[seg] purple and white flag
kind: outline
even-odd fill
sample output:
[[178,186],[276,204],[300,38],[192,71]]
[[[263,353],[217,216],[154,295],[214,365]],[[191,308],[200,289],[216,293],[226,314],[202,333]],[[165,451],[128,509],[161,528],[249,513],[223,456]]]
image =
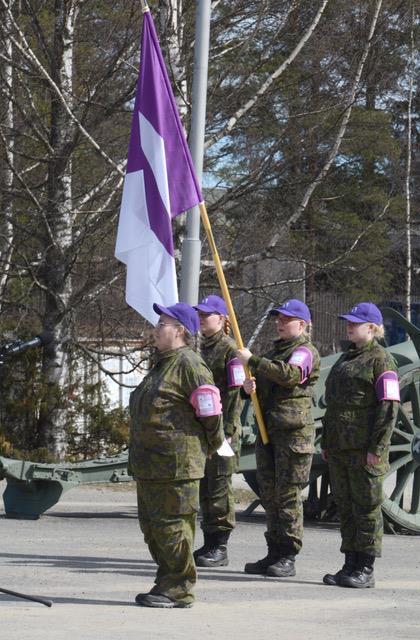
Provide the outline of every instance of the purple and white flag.
[[166,306],[177,303],[178,297],[171,223],[172,218],[202,202],[202,197],[161,51],[151,14],[148,10],[144,15],[141,45],[140,70],[134,109],[115,253],[116,257],[127,266],[126,290],[126,302],[154,325],[159,317],[153,310],[153,302]]

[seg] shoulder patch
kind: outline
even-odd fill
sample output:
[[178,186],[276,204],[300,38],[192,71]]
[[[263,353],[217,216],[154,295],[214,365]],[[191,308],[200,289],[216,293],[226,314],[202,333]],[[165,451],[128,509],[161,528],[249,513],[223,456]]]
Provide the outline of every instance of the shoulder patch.
[[399,387],[398,376],[395,371],[386,371],[377,378],[375,385],[375,390],[376,396],[378,401],[387,400],[396,401],[400,401],[400,392]]
[[288,364],[298,366],[301,371],[301,379],[300,384],[302,384],[306,381],[312,370],[313,364],[313,355],[310,349],[304,346],[300,346],[295,349],[288,360]]
[[206,384],[200,386],[193,391],[189,399],[190,403],[194,408],[197,417],[207,417],[219,415],[222,413],[222,408],[219,389],[215,385]]
[[236,356],[227,363],[227,367],[228,387],[241,387],[246,377],[244,368],[240,361]]

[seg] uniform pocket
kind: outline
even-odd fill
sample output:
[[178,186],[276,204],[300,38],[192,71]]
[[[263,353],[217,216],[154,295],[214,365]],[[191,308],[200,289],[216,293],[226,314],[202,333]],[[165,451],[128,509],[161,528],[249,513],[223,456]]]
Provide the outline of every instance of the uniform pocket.
[[313,454],[314,450],[314,441],[313,437],[302,437],[296,436],[298,437],[293,438],[289,445],[290,449],[295,453],[300,454]]
[[296,453],[292,451],[290,458],[290,464],[289,475],[291,484],[299,484],[304,485],[308,482],[309,478],[312,461],[313,454],[303,453]]
[[187,448],[185,434],[182,432],[174,430],[174,431],[161,432],[155,431],[152,436],[149,432],[149,436],[143,444],[144,450],[144,459],[141,466],[148,469],[147,477],[158,479],[173,479],[183,475],[183,468],[187,459]]
[[199,497],[199,480],[193,481],[164,482],[156,481],[150,481],[137,484],[140,498],[139,505],[145,507],[150,520],[161,523],[168,517],[180,517],[190,515],[196,513],[198,509]]
[[268,425],[272,427],[288,430],[295,430],[303,428],[311,421],[310,415],[307,409],[297,406],[282,405],[274,410],[270,411],[268,418]]

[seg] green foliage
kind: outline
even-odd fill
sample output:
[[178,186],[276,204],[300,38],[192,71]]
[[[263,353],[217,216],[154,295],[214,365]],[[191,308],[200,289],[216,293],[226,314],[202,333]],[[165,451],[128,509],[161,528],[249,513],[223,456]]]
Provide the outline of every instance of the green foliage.
[[110,456],[115,455],[128,446],[129,430],[129,415],[127,409],[117,408],[111,409],[109,400],[101,397],[100,384],[85,384],[70,400],[71,407],[68,413],[70,422],[67,431],[67,439],[68,443],[67,458],[72,461],[85,460],[105,455]]
[[66,410],[67,419],[64,436],[68,443],[66,459],[76,461],[107,455],[115,455],[128,445],[128,414],[126,409],[111,409],[109,402],[103,395],[100,384],[82,383],[80,379],[74,380],[64,388],[52,388],[43,381],[41,370],[40,353],[35,350],[30,350],[12,358],[2,370],[1,382],[0,421],[0,455],[39,462],[53,462],[57,460],[47,448],[39,445],[38,421],[41,404],[46,395],[53,396],[56,405]]

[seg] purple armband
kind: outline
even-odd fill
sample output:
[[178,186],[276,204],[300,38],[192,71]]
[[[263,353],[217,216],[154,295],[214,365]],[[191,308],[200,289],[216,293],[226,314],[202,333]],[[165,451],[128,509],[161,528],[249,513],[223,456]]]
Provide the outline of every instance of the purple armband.
[[228,388],[237,387],[241,387],[245,379],[245,373],[244,368],[242,364],[239,359],[235,357],[228,362],[227,364]]
[[222,407],[219,389],[213,385],[207,385],[202,385],[193,391],[189,399],[191,404],[194,408],[197,417],[208,417],[222,414]]
[[378,401],[387,400],[396,401],[400,401],[400,395],[398,377],[397,373],[393,371],[386,371],[377,378],[375,385],[375,390],[376,396]]
[[301,371],[301,379],[300,384],[304,383],[307,379],[312,370],[313,362],[313,355],[311,351],[307,347],[301,346],[296,349],[292,354],[289,360],[288,359],[288,364],[298,366]]

